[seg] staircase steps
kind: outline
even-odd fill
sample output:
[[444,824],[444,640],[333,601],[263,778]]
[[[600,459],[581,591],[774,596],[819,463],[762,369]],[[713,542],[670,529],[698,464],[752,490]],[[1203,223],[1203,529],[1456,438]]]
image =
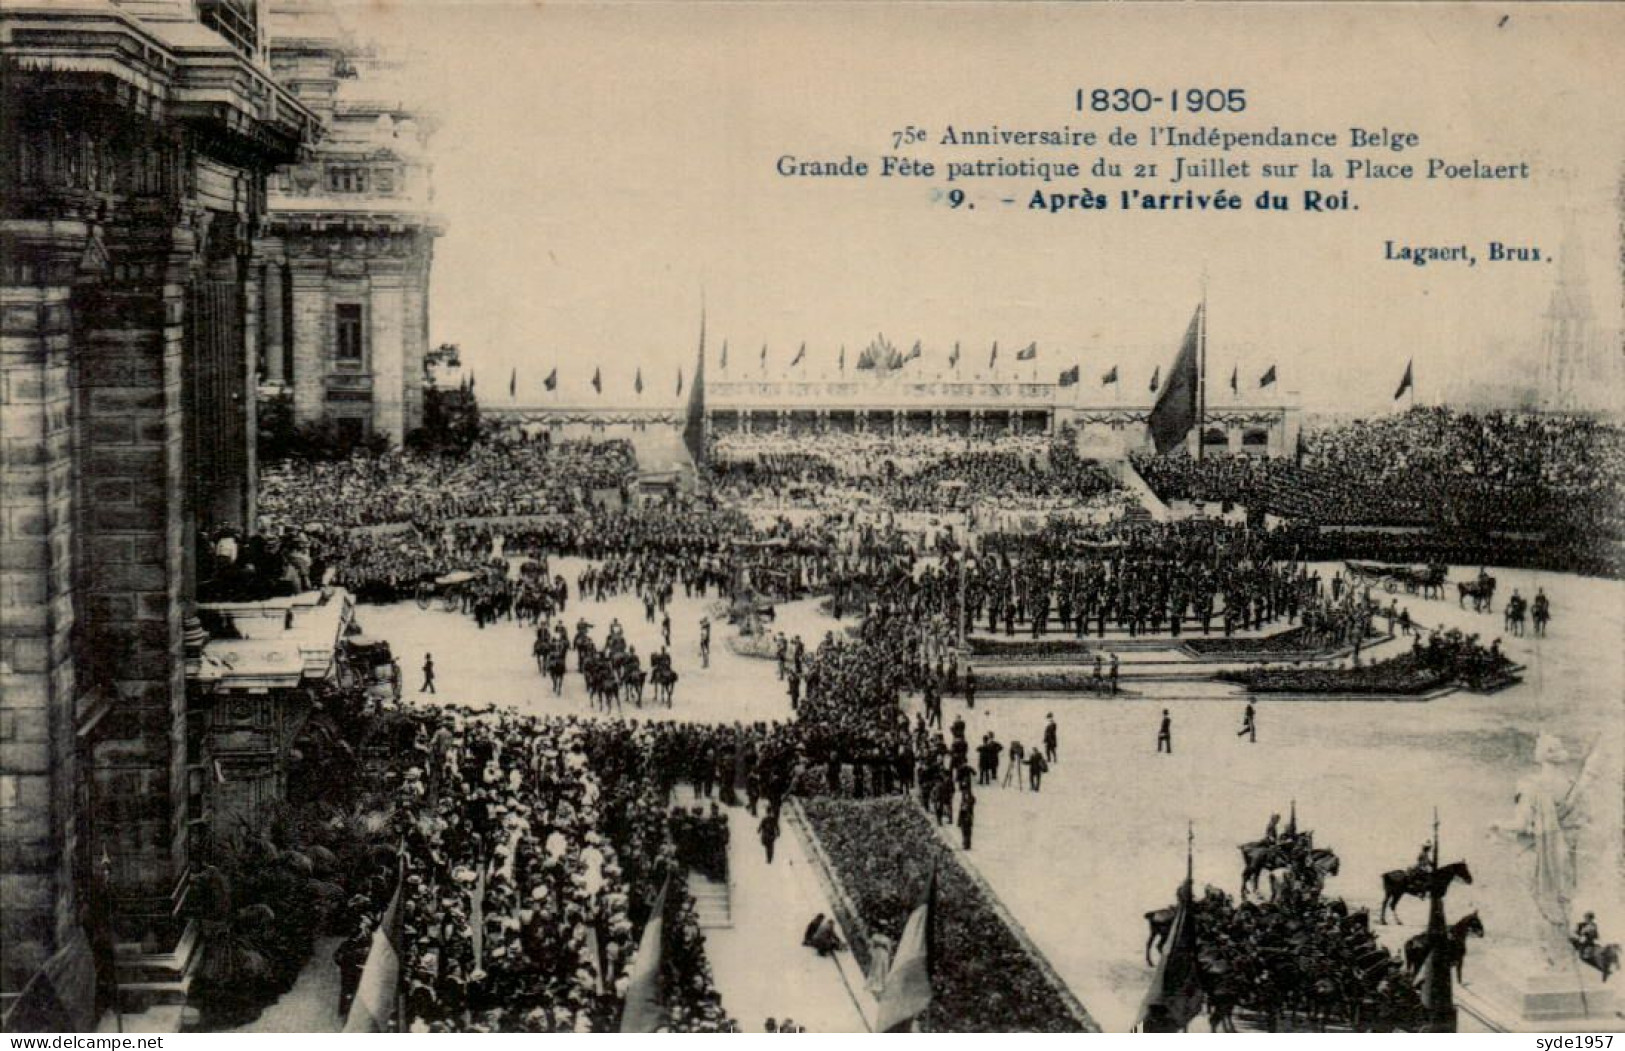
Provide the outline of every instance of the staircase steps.
[[137,1013],[158,1007],[181,1006],[186,1004],[193,978],[203,956],[199,929],[196,922],[187,924],[172,952],[144,953],[139,944],[121,943],[115,947],[115,965],[120,1007],[123,1011]]
[[732,928],[731,889],[727,881],[713,881],[701,873],[690,871],[687,877],[687,885],[701,929]]

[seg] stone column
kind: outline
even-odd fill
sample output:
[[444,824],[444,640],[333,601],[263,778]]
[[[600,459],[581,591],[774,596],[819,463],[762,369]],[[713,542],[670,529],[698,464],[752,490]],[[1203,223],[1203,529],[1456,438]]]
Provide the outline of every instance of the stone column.
[[294,418],[298,424],[319,421],[325,414],[325,386],[332,336],[332,324],[327,286],[328,276],[326,259],[297,259],[291,267],[289,276],[292,292],[292,333]]
[[406,379],[405,374],[404,316],[406,275],[392,261],[372,260],[369,267],[371,277],[367,315],[364,322],[369,339],[367,367],[372,379],[372,401],[371,424],[373,432],[384,434],[397,448],[404,443],[406,409],[404,403]]
[[85,410],[78,429],[82,483],[88,504],[79,525],[89,563],[86,586],[91,629],[86,640],[96,677],[107,682],[114,697],[92,745],[92,834],[88,856],[109,858],[123,937],[154,949],[168,948],[176,932],[174,893],[187,868],[186,696],[181,626],[192,594],[188,570],[193,543],[185,437],[185,343],[187,296],[195,241],[192,229],[133,229],[111,250],[114,260],[127,260],[146,275],[140,282],[108,285],[86,293],[80,327],[80,403]]
[[257,245],[257,254],[264,255],[261,304],[261,327],[264,352],[264,378],[267,383],[280,384],[286,382],[288,361],[284,325],[285,295],[285,265],[282,260],[279,242],[267,240]]
[[73,517],[77,506],[73,453],[71,283],[90,234],[83,222],[5,222],[0,228],[11,254],[0,291],[0,432],[5,456],[0,457],[0,884],[4,884],[4,906],[0,913],[0,990],[15,993],[66,940],[77,918],[74,892],[76,675],[71,652],[75,622]]

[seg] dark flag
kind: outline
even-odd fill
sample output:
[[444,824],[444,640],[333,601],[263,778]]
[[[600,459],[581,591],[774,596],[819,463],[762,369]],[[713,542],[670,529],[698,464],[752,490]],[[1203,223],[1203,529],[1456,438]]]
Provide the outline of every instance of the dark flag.
[[1261,389],[1269,386],[1275,383],[1277,379],[1276,367],[1272,365],[1266,371],[1260,379],[1259,384]]
[[1076,385],[1080,379],[1080,368],[1077,364],[1069,368],[1060,372],[1058,382],[1060,387],[1066,387]]
[[1199,306],[1193,316],[1164,388],[1157,400],[1148,419],[1148,425],[1158,454],[1166,453],[1183,441],[1197,421],[1200,379],[1198,356],[1203,307]]
[[472,394],[475,388],[475,381],[476,379],[474,371],[471,369],[469,374],[468,389]]
[[1145,1033],[1166,1032],[1183,1032],[1191,1021],[1201,1013],[1203,995],[1199,982],[1199,968],[1196,923],[1193,911],[1191,882],[1188,878],[1180,887],[1176,912],[1163,957],[1159,963],[1141,1007],[1138,1030]]
[[1239,366],[1234,366],[1230,381],[1230,385],[1233,393],[1239,393]]
[[[1429,897],[1430,903],[1429,919],[1424,942],[1428,952],[1417,974],[1416,985],[1426,1019],[1423,1032],[1457,1032],[1457,1011],[1454,1004],[1449,949],[1449,933],[1445,919],[1444,899],[1449,880],[1440,880],[1435,876],[1431,882]],[[1439,858],[1438,819],[1435,813],[1432,855],[1436,866]]]
[[515,368],[511,371],[510,380],[510,399],[516,397],[517,369]]
[[1102,376],[1102,385],[1110,385],[1117,384],[1119,378],[1117,366],[1114,366]]
[[765,343],[760,352],[759,359],[759,363],[764,369],[767,355],[767,346]]
[[683,374],[680,366],[677,374],[676,391],[676,396],[680,397],[683,390]]
[[695,465],[703,462],[704,450],[704,384],[706,324],[703,306],[696,369],[688,400],[683,431],[683,441]]
[[601,394],[602,388],[601,373],[600,369],[595,368],[594,376],[591,382],[596,392]]
[[1394,395],[1394,400],[1398,400],[1401,397],[1408,391],[1412,389],[1414,384],[1413,375],[1413,360],[1408,360],[1405,371],[1398,387]]
[[956,342],[950,356],[949,363],[950,368],[956,367],[960,356],[960,345]]
[[800,346],[790,365],[794,367],[800,364],[804,359],[806,351],[806,345],[804,341]]
[[843,344],[839,352],[838,368],[842,372],[844,372],[846,361],[846,349]]
[[998,346],[996,340],[992,347],[989,364],[990,370],[996,364],[998,353]]
[[344,1029],[345,1033],[388,1032],[397,1013],[403,932],[404,842],[401,847],[401,865],[394,894],[373,932],[371,944]]
[[545,379],[544,384],[545,389],[550,392],[555,391],[557,387],[557,371],[555,367]]
[[639,367],[636,372],[634,386],[635,392],[641,396],[643,389],[643,383],[641,375],[641,367]]
[[921,343],[918,339],[906,357],[902,360],[906,362],[920,358],[924,352]]
[[726,370],[728,359],[728,346],[726,340],[721,351],[720,360],[719,364],[721,369]]
[[856,364],[856,370],[871,370],[876,368],[877,364],[877,355],[874,346],[871,345],[862,351]]
[[660,977],[662,968],[665,901],[670,878],[668,874],[652,906],[638,945],[628,980],[620,1033],[653,1033],[664,1023],[663,1010],[660,1001]]
[[912,1020],[927,1010],[932,1002],[931,974],[934,954],[933,922],[937,896],[937,869],[934,863],[924,901],[911,912],[902,932],[877,1005],[876,1029],[881,1032],[904,1031]]
[[1160,381],[1160,364],[1154,368],[1153,376],[1150,381],[1149,388],[1150,392],[1155,393],[1158,389]]
[[1030,361],[1036,358],[1037,353],[1036,340],[1017,352],[1017,361]]

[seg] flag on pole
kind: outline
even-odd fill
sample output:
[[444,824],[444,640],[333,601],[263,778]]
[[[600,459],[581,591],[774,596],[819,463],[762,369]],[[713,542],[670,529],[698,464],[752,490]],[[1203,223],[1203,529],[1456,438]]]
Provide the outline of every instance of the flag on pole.
[[388,1032],[395,1017],[399,988],[403,918],[402,898],[404,886],[405,857],[403,842],[395,891],[374,932],[369,950],[344,1029],[345,1033]]
[[1163,958],[1159,963],[1141,1007],[1138,1032],[1182,1032],[1201,1011],[1204,997],[1199,982],[1199,963],[1195,917],[1192,912],[1192,882],[1188,878],[1179,889],[1177,907]]
[[557,371],[556,366],[545,379],[544,384],[545,389],[550,392],[555,391],[557,387]]
[[838,365],[839,371],[844,372],[846,361],[846,349],[843,344],[840,349]]
[[706,332],[705,309],[702,303],[700,331],[695,374],[690,389],[686,408],[683,435],[684,444],[694,462],[699,463],[703,460],[705,431],[704,416],[705,344]]
[[670,878],[669,873],[654,902],[643,930],[629,976],[620,1033],[654,1033],[663,1022],[663,1011],[659,1001],[665,904]]
[[960,344],[956,342],[950,355],[949,364],[950,368],[956,367],[960,357]]
[[602,390],[601,369],[595,368],[594,376],[591,382],[596,392],[601,394]]
[[1196,422],[1198,411],[1198,390],[1200,383],[1198,353],[1203,307],[1199,305],[1193,316],[1164,388],[1157,400],[1147,422],[1158,454],[1166,453],[1183,441]]
[[680,397],[683,390],[683,373],[680,365],[677,373],[676,392],[676,396]]
[[643,383],[641,375],[641,366],[636,371],[634,386],[635,392],[641,396],[643,389]]
[[726,339],[721,350],[719,365],[721,369],[726,370],[728,362],[728,345]]
[[799,348],[791,363],[791,368],[799,365],[804,359],[806,351],[806,345],[804,341]]
[[1118,383],[1119,378],[1117,366],[1113,365],[1102,377],[1102,385],[1113,385]]
[[1150,392],[1155,393],[1158,389],[1160,381],[1160,364],[1154,368],[1153,376],[1150,381],[1149,388]]
[[1404,395],[1407,391],[1412,389],[1414,384],[1413,373],[1413,359],[1408,361],[1405,371],[1398,387],[1393,397],[1397,400]]
[[510,377],[510,398],[516,398],[517,371],[516,367],[512,369]]
[[992,369],[996,363],[998,354],[998,345],[996,341],[993,343],[989,363],[989,369]]
[[1068,369],[1063,370],[1059,373],[1058,384],[1062,387],[1068,387],[1078,384],[1080,379],[1080,366],[1075,364]]
[[923,350],[921,342],[917,340],[906,357],[902,360],[906,362],[920,358],[923,354]]
[[767,355],[767,346],[765,342],[761,349],[759,357],[759,363],[764,369]]
[[932,930],[937,893],[937,867],[933,865],[924,901],[912,911],[905,924],[877,1006],[876,1029],[881,1032],[900,1030],[928,1008],[932,1000],[931,976],[934,941]]
[[1037,353],[1036,340],[1017,352],[1017,361],[1023,361],[1035,360]]
[[1230,380],[1230,385],[1233,392],[1239,394],[1239,365],[1233,367],[1233,371]]
[[1271,365],[1266,371],[1260,379],[1259,385],[1261,389],[1269,386],[1276,382],[1277,378],[1277,373],[1275,365]]

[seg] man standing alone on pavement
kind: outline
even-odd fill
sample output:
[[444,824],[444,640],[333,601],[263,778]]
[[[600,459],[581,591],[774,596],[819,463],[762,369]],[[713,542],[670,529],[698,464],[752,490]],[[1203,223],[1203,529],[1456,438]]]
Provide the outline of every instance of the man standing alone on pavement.
[[1238,737],[1244,736],[1248,737],[1250,743],[1256,743],[1256,733],[1255,710],[1253,704],[1249,701],[1245,707],[1242,727],[1237,733]]
[[765,850],[766,861],[770,866],[773,862],[775,846],[780,834],[779,814],[776,808],[769,807],[759,826],[759,835]]
[[419,693],[437,694],[435,683],[435,668],[432,653],[426,653],[422,671],[423,671],[424,680]]
[[1058,729],[1054,719],[1053,713],[1048,713],[1046,717],[1046,723],[1043,733],[1043,740],[1046,762],[1052,764],[1058,761]]
[[1163,709],[1157,737],[1157,753],[1164,753],[1172,755],[1171,717],[1168,709]]

